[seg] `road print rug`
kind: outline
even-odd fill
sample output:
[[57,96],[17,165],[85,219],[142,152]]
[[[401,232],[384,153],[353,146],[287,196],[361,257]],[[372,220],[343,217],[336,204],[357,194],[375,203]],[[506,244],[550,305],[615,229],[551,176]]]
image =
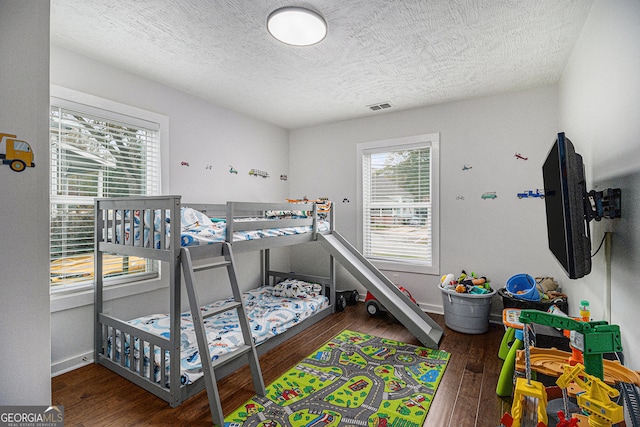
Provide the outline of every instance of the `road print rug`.
[[390,426],[417,427],[423,424],[450,357],[448,352],[420,347],[356,332],[344,330],[267,387],[265,397],[255,396],[224,419],[226,427],[308,427],[354,426],[377,427]]

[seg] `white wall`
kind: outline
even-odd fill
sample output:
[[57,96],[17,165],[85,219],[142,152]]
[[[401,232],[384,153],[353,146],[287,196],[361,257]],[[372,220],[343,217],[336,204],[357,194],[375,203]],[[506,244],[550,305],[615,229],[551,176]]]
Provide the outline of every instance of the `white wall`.
[[[237,113],[144,78],[104,64],[70,51],[53,46],[51,50],[51,83],[63,87],[147,110],[168,117],[169,124],[168,135],[163,152],[163,194],[180,194],[183,202],[206,203],[223,203],[229,200],[240,201],[282,201],[289,196],[289,181],[280,180],[280,174],[289,175],[289,146],[287,130]],[[84,295],[71,297],[60,295],[53,295],[51,321],[53,373],[58,373],[76,367],[92,357],[93,333],[92,291],[86,291]],[[162,288],[153,292],[118,299],[105,304],[105,310],[126,319],[153,312],[166,312],[168,308],[168,290]],[[260,261],[257,253],[237,255],[240,282],[247,288],[258,286],[260,277]],[[276,267],[288,271],[289,263],[288,250],[273,254],[272,261]],[[203,291],[202,300],[207,301],[220,297],[219,291]],[[248,172],[253,168],[269,172],[270,178],[250,176]],[[239,174],[228,173],[231,165]],[[186,294],[183,299],[186,310]]]
[[[163,171],[163,194],[181,194],[184,201],[198,203],[223,203],[229,200],[244,201],[281,201],[288,196],[289,182],[279,180],[280,174],[288,174],[289,168],[288,141],[288,130],[243,115],[152,81],[52,45],[51,56],[51,83],[154,112],[169,117],[169,144],[165,159],[168,169]],[[251,176],[247,173],[253,168],[268,171],[272,177],[265,179]],[[236,175],[228,172],[230,164],[240,172]],[[183,166],[181,162],[187,162],[190,166]]]
[[3,104],[0,110],[0,132],[16,134],[19,138],[29,142],[35,154],[35,167],[16,173],[6,165],[0,165],[0,253],[0,395],[0,405],[51,405],[50,360],[50,335],[48,271],[48,169],[49,39],[49,1],[22,2],[7,0],[0,0],[0,98]]
[[[357,244],[356,209],[356,143],[374,141],[435,132],[440,132],[440,274],[451,273],[457,274],[463,269],[487,276],[495,288],[502,288],[509,277],[517,273],[551,276],[563,284],[568,280],[549,251],[547,244],[544,202],[540,199],[518,199],[516,193],[542,188],[541,166],[558,131],[557,86],[551,86],[520,92],[451,103],[403,112],[387,113],[372,117],[295,130],[291,134],[291,191],[294,196],[328,197],[336,202],[337,230],[353,244]],[[441,294],[437,288],[440,276],[387,272],[391,279],[407,288],[427,311],[442,312]],[[307,266],[325,258],[295,253],[292,257],[293,267]],[[343,270],[339,270],[340,288],[365,290]],[[484,200],[479,196],[488,191],[497,192],[496,200]],[[501,301],[496,297],[492,309],[497,318],[502,308]],[[515,152],[520,153],[529,160],[516,159]],[[470,170],[462,171],[464,165],[472,166]]]
[[567,285],[566,290],[573,300],[585,298],[590,300],[593,320],[607,320],[607,312],[611,313],[610,323],[621,326],[623,347],[627,364],[634,370],[640,369],[640,334],[636,326],[640,296],[640,54],[640,3],[636,0],[598,1],[594,4],[559,86],[560,122],[577,149],[584,157],[592,189],[622,188],[622,218],[617,220],[603,220],[593,226],[592,244],[598,245],[605,231],[612,230],[611,271],[610,279],[611,307],[605,305],[608,279],[604,251],[595,256],[591,275]]

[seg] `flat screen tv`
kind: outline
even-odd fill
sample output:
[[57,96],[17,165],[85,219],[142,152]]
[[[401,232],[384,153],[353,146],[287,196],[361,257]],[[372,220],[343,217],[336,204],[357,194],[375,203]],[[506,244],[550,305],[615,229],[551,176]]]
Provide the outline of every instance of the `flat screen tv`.
[[590,273],[591,269],[591,243],[588,212],[586,208],[587,194],[582,156],[575,152],[573,144],[563,133],[559,133],[557,138],[550,150],[542,168],[543,174],[548,240],[550,250],[562,266],[569,278],[574,279],[580,278]]

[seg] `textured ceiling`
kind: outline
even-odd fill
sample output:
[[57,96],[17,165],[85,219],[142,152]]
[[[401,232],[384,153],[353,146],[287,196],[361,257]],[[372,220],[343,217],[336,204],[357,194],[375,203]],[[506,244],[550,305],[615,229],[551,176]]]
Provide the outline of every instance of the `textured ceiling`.
[[[305,2],[272,0],[51,0],[51,39],[52,43],[195,95],[231,109],[288,128],[295,128],[528,88],[555,83],[559,79],[594,0],[309,0]],[[292,47],[276,41],[266,31],[266,17],[278,7],[303,4],[320,12],[328,23],[328,35],[321,43],[308,47]],[[394,108],[373,112],[366,106],[389,101]]]

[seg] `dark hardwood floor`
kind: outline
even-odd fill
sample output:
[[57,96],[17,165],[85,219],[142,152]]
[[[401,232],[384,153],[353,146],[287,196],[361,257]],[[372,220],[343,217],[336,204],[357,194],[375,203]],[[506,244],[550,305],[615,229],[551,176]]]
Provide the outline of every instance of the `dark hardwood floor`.
[[[202,392],[173,409],[165,402],[101,366],[91,364],[52,379],[53,405],[64,405],[65,426],[157,426],[161,425],[212,426],[206,392]],[[443,316],[431,315],[446,330],[440,345],[440,349],[450,352],[452,356],[425,422],[424,427],[497,427],[502,414],[510,410],[511,400],[497,397],[495,389],[502,362],[497,355],[503,332],[502,325],[491,325],[487,333],[479,335],[460,334],[445,327]],[[265,383],[270,383],[322,344],[344,329],[348,329],[417,345],[421,345],[401,324],[388,314],[372,317],[367,314],[362,303],[354,306],[348,306],[345,311],[330,316],[262,356],[260,361]],[[249,369],[245,367],[222,379],[219,384],[224,414],[229,413],[254,395]]]

